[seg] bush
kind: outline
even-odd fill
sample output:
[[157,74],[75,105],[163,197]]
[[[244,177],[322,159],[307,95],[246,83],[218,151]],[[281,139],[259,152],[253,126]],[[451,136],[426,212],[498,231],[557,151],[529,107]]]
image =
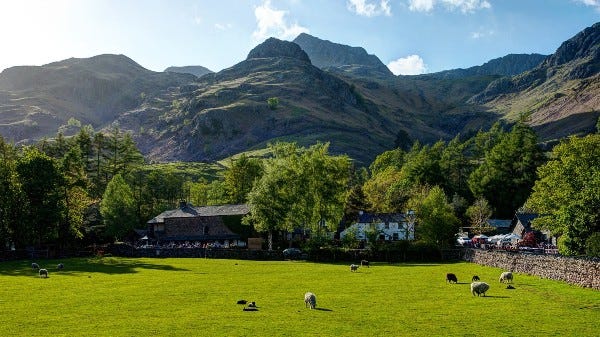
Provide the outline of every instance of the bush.
[[279,104],[279,99],[276,97],[272,97],[267,99],[267,103],[270,109],[272,110],[276,110]]
[[594,232],[586,241],[586,255],[587,255],[591,257],[600,257],[600,232]]

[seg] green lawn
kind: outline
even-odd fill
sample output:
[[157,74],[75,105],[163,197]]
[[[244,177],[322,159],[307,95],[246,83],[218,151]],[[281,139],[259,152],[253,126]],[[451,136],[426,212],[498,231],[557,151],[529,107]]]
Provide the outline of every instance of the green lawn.
[[[78,259],[37,261],[51,273],[49,279],[41,279],[30,269],[30,261],[0,262],[0,336],[329,336],[600,336],[600,292],[520,274],[515,275],[514,290],[509,290],[497,281],[501,270],[467,263],[437,264],[375,264],[352,273],[346,265],[288,261],[253,261],[194,259],[131,259],[107,257],[102,259]],[[470,294],[470,279],[475,273],[492,286],[485,297],[475,297]],[[306,309],[302,297],[307,290],[317,295],[317,310]],[[235,303],[240,299],[255,301],[259,308],[256,312],[243,311],[243,306]],[[458,275],[459,284],[445,284],[445,275],[448,271]],[[64,262],[66,270],[59,272],[55,267],[58,262]]]

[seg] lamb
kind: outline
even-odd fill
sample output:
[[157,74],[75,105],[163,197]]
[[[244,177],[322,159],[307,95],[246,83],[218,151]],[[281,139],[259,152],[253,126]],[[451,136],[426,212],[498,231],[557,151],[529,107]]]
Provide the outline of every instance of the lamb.
[[477,296],[480,296],[482,293],[484,297],[486,292],[489,288],[489,286],[487,283],[483,282],[472,282],[471,285],[471,292],[474,297],[477,293]]
[[59,270],[63,270],[64,269],[64,265],[63,263],[59,263],[57,266],[58,271]]
[[315,309],[316,307],[316,295],[311,292],[307,292],[304,297],[305,307],[310,307],[310,309]]
[[369,269],[370,264],[368,260],[361,260],[361,266],[367,266]]
[[447,273],[446,278],[446,282],[448,282],[453,283],[451,282],[457,283],[457,278],[455,274],[451,273]]
[[48,270],[46,269],[39,269],[39,277],[48,278]]
[[479,281],[480,281],[480,279],[478,275],[474,275],[472,278],[472,282]]
[[513,274],[510,272],[504,272],[500,275],[499,282],[504,283],[506,280],[506,284],[507,283],[511,282],[512,284],[513,278]]
[[357,271],[357,270],[359,266],[354,264],[351,264],[350,267],[350,269],[352,272]]
[[40,266],[36,263],[32,263],[31,265],[32,269],[37,270],[41,269],[40,268]]

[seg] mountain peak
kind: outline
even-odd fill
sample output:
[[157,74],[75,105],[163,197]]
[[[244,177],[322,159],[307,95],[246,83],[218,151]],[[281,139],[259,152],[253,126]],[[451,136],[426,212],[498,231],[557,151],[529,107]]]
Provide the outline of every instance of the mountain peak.
[[299,45],[310,57],[314,65],[320,68],[328,68],[332,67],[342,69],[347,69],[366,68],[377,73],[387,75],[392,75],[391,71],[385,66],[377,56],[370,54],[362,47],[353,47],[332,42],[327,40],[323,40],[305,33],[301,33],[292,41]]
[[296,59],[304,62],[311,63],[310,59],[305,51],[300,46],[295,43],[281,40],[271,37],[251,50],[246,59],[265,58],[273,58],[284,57]]

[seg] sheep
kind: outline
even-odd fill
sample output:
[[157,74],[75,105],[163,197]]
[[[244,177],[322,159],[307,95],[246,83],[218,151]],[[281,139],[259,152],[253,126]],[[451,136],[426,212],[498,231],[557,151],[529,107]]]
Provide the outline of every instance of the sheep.
[[39,269],[39,277],[48,278],[48,270],[46,269]]
[[489,288],[489,286],[487,283],[483,282],[472,282],[471,285],[471,292],[474,297],[477,293],[477,296],[480,296],[482,293],[484,297],[486,292]]
[[504,272],[500,275],[499,282],[504,283],[506,280],[506,283],[512,283],[513,279],[513,275],[512,272]]
[[63,263],[59,263],[57,266],[58,271],[59,270],[63,270],[64,269],[64,265]]
[[361,260],[361,266],[367,266],[369,269],[370,265],[370,264],[368,260]]
[[350,269],[352,272],[357,271],[357,270],[359,266],[354,264],[351,264],[350,267]]
[[316,295],[311,292],[307,292],[304,297],[305,307],[310,307],[310,309],[315,309],[316,307]]
[[37,270],[41,269],[40,268],[40,266],[36,263],[32,263],[31,265],[32,269]]
[[447,273],[446,278],[446,282],[448,282],[453,283],[451,282],[457,283],[457,278],[455,274],[451,273]]
[[472,282],[479,281],[480,281],[480,279],[478,275],[474,275],[472,278]]

